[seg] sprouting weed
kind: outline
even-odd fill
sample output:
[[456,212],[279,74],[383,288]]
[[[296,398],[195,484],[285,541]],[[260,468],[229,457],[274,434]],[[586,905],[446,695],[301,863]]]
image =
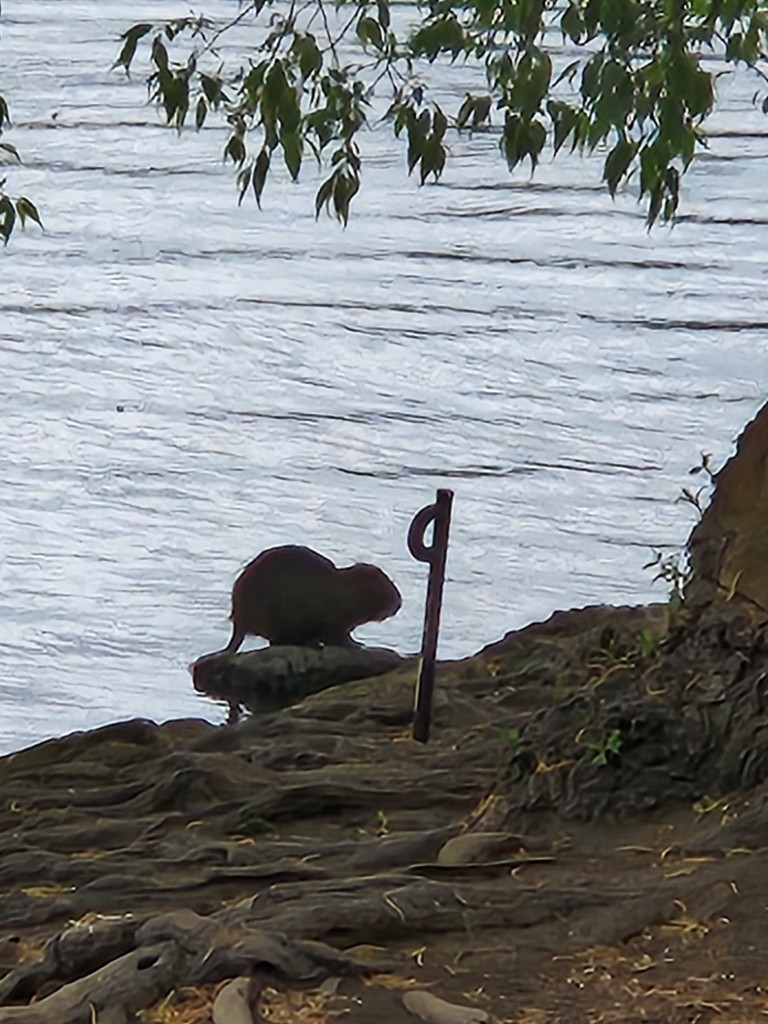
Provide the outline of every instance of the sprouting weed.
[[595,755],[592,760],[594,764],[603,765],[607,764],[609,755],[619,756],[622,744],[621,733],[619,729],[612,729],[604,736],[598,740],[587,740],[583,741],[585,746],[589,749],[594,751]]
[[506,730],[504,736],[505,741],[511,749],[514,754],[517,751],[521,744],[521,734],[519,729],[514,727]]
[[684,603],[685,589],[691,574],[686,551],[679,549],[665,553],[659,549],[654,552],[654,558],[643,566],[644,569],[653,568],[657,570],[654,576],[654,581],[661,579],[667,582],[669,586],[669,598],[671,602],[678,605]]
[[639,656],[643,658],[649,657],[657,652],[658,646],[658,638],[651,629],[645,628],[638,636],[636,646],[636,650]]

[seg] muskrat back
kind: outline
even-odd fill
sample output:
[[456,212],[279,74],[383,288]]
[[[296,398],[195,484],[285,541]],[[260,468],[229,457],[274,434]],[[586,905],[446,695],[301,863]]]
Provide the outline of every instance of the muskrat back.
[[396,613],[402,604],[398,589],[385,573],[376,566],[360,563],[339,571],[330,560],[306,546],[286,545],[265,550],[245,567],[234,583],[232,594],[232,611],[233,633],[227,651],[237,651],[246,634],[261,635],[274,645],[347,645],[351,643],[350,631],[365,622],[382,620]]

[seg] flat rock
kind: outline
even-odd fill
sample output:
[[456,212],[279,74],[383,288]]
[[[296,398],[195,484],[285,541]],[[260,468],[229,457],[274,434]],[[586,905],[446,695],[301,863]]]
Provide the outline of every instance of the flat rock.
[[263,649],[235,655],[219,654],[208,655],[198,659],[191,668],[195,690],[213,698],[244,706],[252,712],[268,712],[293,705],[310,695],[344,683],[378,676],[391,671],[409,661],[394,650],[383,648],[326,646],[317,648],[294,646],[271,646]]
[[487,1024],[489,1017],[488,1013],[481,1009],[453,1004],[441,999],[426,991],[410,991],[403,996],[403,1002],[408,1011],[429,1024]]

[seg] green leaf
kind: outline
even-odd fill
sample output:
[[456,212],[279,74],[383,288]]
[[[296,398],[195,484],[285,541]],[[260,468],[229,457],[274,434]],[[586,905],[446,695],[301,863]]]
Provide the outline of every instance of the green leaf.
[[200,73],[200,84],[206,99],[211,107],[217,107],[226,97],[223,91],[222,83],[219,78]]
[[606,126],[623,126],[634,105],[634,86],[631,74],[625,65],[616,60],[609,60],[602,64],[594,108],[600,134]]
[[303,149],[301,137],[299,131],[282,131],[280,137],[280,143],[283,150],[284,160],[287,168],[293,181],[297,180],[301,166]]
[[464,128],[470,120],[472,121],[471,128],[479,128],[481,124],[486,121],[490,112],[490,103],[492,103],[490,96],[477,96],[467,95],[467,97],[459,108],[459,113],[456,120],[457,127]]
[[531,80],[533,92],[537,98],[536,105],[537,110],[546,95],[550,85],[552,74],[552,62],[550,56],[544,52],[540,52],[538,55],[532,71]]
[[13,230],[16,219],[16,212],[13,204],[10,198],[4,195],[0,195],[0,235],[3,239],[4,244],[6,246]]
[[475,109],[476,97],[468,93],[459,110],[457,116],[457,126],[461,128],[465,127],[470,118],[473,114]]
[[174,115],[174,121],[177,127],[181,129],[189,109],[189,80],[184,72],[180,72],[174,76],[172,93],[175,106]]
[[538,162],[539,157],[546,141],[546,129],[542,123],[534,119],[526,124],[524,137],[526,145],[526,154],[530,158],[532,171],[534,170]]
[[666,172],[665,181],[665,190],[666,194],[663,211],[663,219],[666,221],[672,220],[677,210],[679,201],[679,192],[680,178],[679,173],[675,167],[669,167]]
[[621,138],[607,156],[604,167],[603,176],[608,185],[610,193],[614,196],[619,184],[625,176],[628,169],[637,152],[637,145],[625,138]]
[[333,200],[336,216],[346,228],[348,223],[351,201],[359,190],[359,177],[350,171],[340,170],[337,174],[333,189]]
[[402,131],[415,117],[413,109],[409,104],[396,102],[390,106],[384,118],[393,121],[395,138],[399,138]]
[[159,35],[153,40],[152,49],[152,57],[153,61],[159,70],[165,72],[169,71],[168,60],[168,55],[167,50]]
[[266,77],[262,94],[261,107],[265,123],[274,123],[275,118],[279,121],[284,131],[293,132],[297,130],[301,120],[301,111],[299,102],[296,92],[287,79],[282,61],[278,60],[273,63]]
[[683,163],[683,167],[687,168],[691,162],[695,153],[695,149],[697,138],[697,132],[689,125],[684,126],[679,139],[679,153]]
[[597,96],[600,78],[603,62],[603,55],[599,53],[591,58],[586,64],[582,73],[581,94],[585,100],[594,100]]
[[292,87],[288,86],[284,94],[278,110],[278,117],[284,131],[293,133],[297,131],[301,122],[301,109],[299,99],[295,91]]
[[510,99],[510,105],[516,108],[523,118],[530,119],[539,109],[540,105],[546,94],[550,83],[552,66],[551,60],[547,54],[535,51],[524,54],[517,67],[514,79],[514,84]]
[[511,171],[525,155],[520,149],[521,118],[515,114],[507,113],[505,120],[504,130],[500,144],[501,150]]
[[277,113],[278,109],[283,101],[286,91],[290,88],[285,74],[285,70],[281,61],[277,60],[272,63],[264,81],[262,97],[262,106],[267,107]]
[[139,40],[148,33],[150,32],[153,26],[147,23],[141,23],[133,26],[120,36],[124,43],[112,68],[122,65],[128,73],[134,57]]
[[257,204],[261,209],[261,198],[270,164],[270,153],[266,148],[262,148],[255,161],[254,166],[252,180],[253,189]]
[[492,102],[491,96],[479,96],[475,98],[474,109],[472,113],[472,127],[477,128],[488,120],[490,113]]
[[364,47],[369,45],[378,50],[383,49],[384,43],[384,39],[381,26],[378,21],[369,16],[362,16],[357,23],[357,36],[361,43]]
[[686,91],[686,102],[691,115],[696,118],[702,119],[711,112],[714,102],[714,94],[713,79],[711,74],[701,69],[693,57],[693,67],[688,79],[688,87]]
[[163,105],[168,123],[174,122],[179,129],[183,124],[189,108],[189,82],[186,71],[182,69],[173,75],[168,71],[157,71],[152,79],[156,87],[152,97]]
[[504,129],[500,145],[510,170],[527,157],[531,160],[532,171],[535,167],[546,140],[546,130],[543,124],[537,120],[527,120],[512,112],[507,112]]
[[727,38],[725,56],[727,61],[732,62],[738,62],[742,57],[743,36],[740,32],[735,32]]
[[641,195],[648,194],[653,195],[661,185],[661,175],[659,166],[658,145],[651,144],[644,147],[640,150],[640,185]]
[[295,33],[292,50],[302,76],[305,80],[321,69],[323,62],[323,58],[320,50],[317,45],[315,37],[310,33]]
[[553,124],[553,145],[556,155],[574,131],[577,123],[578,115],[577,109],[569,104],[559,101],[550,100],[547,105],[547,109]]
[[436,104],[432,122],[432,128],[433,134],[437,141],[442,141],[447,127],[447,120],[444,113],[440,107]]
[[569,38],[576,44],[580,43],[587,33],[583,17],[579,8],[576,4],[570,3],[563,14],[560,23],[561,31],[564,38]]
[[581,11],[585,26],[588,40],[593,38],[598,34],[598,30],[604,10],[608,5],[602,0],[588,0],[583,5]]
[[238,205],[241,205],[245,194],[251,182],[253,170],[253,166],[249,166],[238,173],[236,181],[239,190],[238,201]]
[[224,159],[230,158],[234,164],[240,166],[245,161],[246,155],[246,151],[243,139],[239,133],[235,132],[229,139],[225,147],[224,154]]
[[431,133],[425,141],[422,151],[420,163],[420,184],[424,184],[428,176],[432,175],[437,182],[444,168],[446,155],[444,146],[435,135]]
[[16,204],[16,210],[21,221],[23,228],[26,224],[27,219],[34,221],[38,226],[43,227],[39,213],[35,205],[27,198],[22,196],[17,199]]
[[422,157],[424,147],[431,125],[431,120],[428,111],[422,111],[418,118],[414,117],[410,120],[407,127],[408,135],[407,160],[409,174]]
[[429,23],[416,31],[412,36],[410,42],[410,47],[413,54],[427,56],[430,61],[434,60],[438,54],[452,52],[455,56],[464,49],[467,41],[462,26],[454,15],[450,14]]
[[389,30],[391,21],[390,14],[390,8],[388,0],[377,0],[377,11],[380,25],[385,33]]
[[260,94],[269,65],[269,61],[263,61],[251,68],[245,77],[242,89],[246,99],[250,110],[255,110],[259,101]]
[[648,211],[646,219],[647,224],[650,228],[654,224],[660,214],[663,197],[663,190],[661,185],[657,185],[650,193],[650,199]]
[[320,187],[316,195],[315,201],[316,217],[319,217],[321,209],[325,206],[326,210],[329,210],[333,195],[334,177],[332,174]]
[[17,149],[12,144],[8,143],[4,143],[0,142],[0,150],[9,154],[15,161],[20,163],[21,159]]
[[195,119],[195,123],[198,130],[203,126],[208,112],[208,107],[204,97],[200,96],[196,106]]

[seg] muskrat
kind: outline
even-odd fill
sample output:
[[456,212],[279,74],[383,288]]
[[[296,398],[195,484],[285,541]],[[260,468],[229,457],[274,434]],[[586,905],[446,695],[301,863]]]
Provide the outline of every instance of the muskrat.
[[247,634],[264,636],[271,644],[309,646],[329,645],[354,646],[350,633],[358,626],[371,621],[381,621],[397,613],[402,603],[401,595],[392,580],[376,565],[361,563],[340,570],[327,558],[307,546],[285,545],[265,550],[246,566],[235,581],[232,592],[232,635],[224,653],[236,653]]

